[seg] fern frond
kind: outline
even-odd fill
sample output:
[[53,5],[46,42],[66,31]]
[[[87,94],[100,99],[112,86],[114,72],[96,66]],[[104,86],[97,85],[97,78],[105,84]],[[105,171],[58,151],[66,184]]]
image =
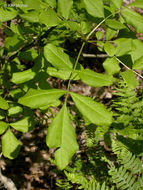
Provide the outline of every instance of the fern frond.
[[123,145],[117,141],[113,140],[112,141],[112,148],[113,152],[117,155],[119,161],[124,167],[124,169],[125,167],[128,171],[129,169],[132,174],[136,174],[142,170],[143,169],[142,167],[142,163],[139,158],[134,155]]
[[94,177],[90,177],[92,178],[89,180],[85,179],[87,178],[78,174],[65,172],[66,175],[68,180],[73,183],[79,184],[80,185],[78,189],[91,190],[114,190],[114,187],[110,188],[105,184],[105,182],[102,184],[98,183],[95,179]]
[[86,188],[88,185],[88,181],[85,177],[78,174],[73,173],[69,173],[65,171],[65,173],[67,177],[68,180],[73,183],[81,185],[80,186],[80,190],[82,188]]
[[117,169],[113,166],[112,166],[109,171],[109,175],[113,176],[112,177],[113,183],[115,183],[118,189],[119,187],[122,190],[128,189],[129,190],[134,190],[133,187],[134,182],[135,184],[135,180],[134,176],[133,176],[128,172],[127,171],[124,167],[121,166],[119,169]]
[[120,158],[118,159],[122,161],[121,162],[124,166],[125,168],[130,170],[132,174],[135,174],[141,171],[142,169],[142,164],[139,158],[138,158],[129,151],[128,150],[124,148],[125,149],[122,149],[121,153],[118,158]]
[[143,176],[139,177],[137,181],[134,185],[134,189],[139,190],[143,190]]

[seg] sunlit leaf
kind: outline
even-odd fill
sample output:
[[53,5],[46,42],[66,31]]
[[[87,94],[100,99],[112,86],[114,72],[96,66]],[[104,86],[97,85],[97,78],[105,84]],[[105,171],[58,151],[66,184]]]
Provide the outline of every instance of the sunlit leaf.
[[64,104],[62,108],[52,122],[49,127],[47,133],[46,141],[47,145],[51,148],[58,148],[55,153],[55,160],[57,165],[60,169],[64,169],[68,164],[72,157],[78,149],[78,145],[76,139],[75,130],[72,125],[70,120],[68,111],[66,107],[66,104]]
[[0,108],[6,110],[10,107],[9,106],[6,100],[0,96]]
[[143,1],[141,0],[135,0],[135,1],[127,5],[130,6],[131,6],[143,9]]
[[133,65],[133,69],[143,70],[143,55],[142,57],[135,61],[135,63]]
[[30,69],[20,72],[13,73],[11,81],[16,84],[20,84],[28,81],[34,78],[36,74],[33,70],[32,72],[32,69]]
[[48,61],[56,68],[59,69],[71,69],[73,66],[69,56],[65,53],[58,47],[57,47],[52,44],[47,44],[44,48],[44,53],[45,57],[47,60]]
[[104,12],[103,1],[101,0],[95,0],[97,1],[89,0],[84,0],[85,6],[86,9],[88,13],[92,15],[94,17],[104,17]]
[[0,135],[4,133],[6,130],[8,126],[8,124],[3,121],[0,121]]
[[70,14],[71,9],[73,4],[73,0],[58,0],[58,10],[60,14],[61,12],[61,14],[64,18],[68,19],[68,18]]
[[106,42],[104,45],[104,49],[107,54],[112,57],[112,55],[113,57],[115,53],[115,49],[114,45],[109,42]]
[[121,8],[123,1],[124,0],[111,0],[115,6],[119,9]]
[[22,107],[18,106],[12,106],[14,107],[10,107],[8,110],[8,116],[11,116],[19,114],[23,111]]
[[125,19],[127,23],[134,27],[137,32],[139,33],[143,33],[143,23],[142,25],[143,21],[143,16],[142,16],[138,13],[128,8],[124,8],[122,11],[122,14]]
[[133,89],[137,88],[138,84],[139,84],[135,77],[135,75],[133,71],[132,70],[128,70],[119,74],[123,77],[123,78],[125,82],[129,88]]
[[19,103],[25,106],[27,106],[33,108],[37,108],[45,106],[54,102],[59,99],[63,94],[64,96],[65,91],[57,89],[46,90],[42,90],[30,89],[25,95],[18,100]]
[[14,159],[18,156],[20,149],[20,143],[11,131],[9,128],[6,133],[2,136],[2,153],[5,157],[10,159]]
[[97,87],[105,86],[109,86],[112,85],[114,80],[112,76],[99,73],[93,71],[88,69],[86,69],[82,71],[77,71],[79,76],[83,82],[90,86]]
[[108,58],[104,61],[103,66],[105,70],[107,73],[107,74],[112,75],[119,72],[120,70],[120,68],[118,62],[115,57],[111,58]]
[[81,95],[73,93],[70,93],[74,102],[76,106],[83,116],[87,118],[90,122],[99,125],[110,125],[112,121],[112,113],[107,110],[103,104],[95,102],[92,98],[88,97],[85,97]]
[[25,118],[20,120],[9,124],[11,127],[12,127],[16,130],[24,133],[28,132],[31,126],[32,126],[31,119],[28,117]]
[[40,13],[39,18],[39,22],[42,24],[44,24],[49,27],[54,26],[56,26],[60,21],[60,20],[57,16],[56,12],[54,10],[50,9],[49,9],[45,11],[44,10]]

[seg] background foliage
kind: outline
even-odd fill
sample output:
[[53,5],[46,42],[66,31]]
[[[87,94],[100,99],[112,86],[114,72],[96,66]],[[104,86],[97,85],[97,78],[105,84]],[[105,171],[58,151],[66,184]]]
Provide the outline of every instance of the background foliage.
[[[143,27],[143,16],[137,12],[137,8],[143,9],[143,1],[137,0],[127,5],[121,0],[79,0],[75,1],[71,0],[13,0],[8,2],[0,1],[0,26],[3,33],[4,42],[0,50],[1,61],[0,80],[0,121],[1,151],[4,159],[17,159],[21,148],[26,145],[22,141],[23,133],[25,135],[34,132],[40,128],[47,127],[46,134],[42,140],[43,145],[46,140],[47,149],[53,152],[50,157],[51,164],[57,166],[56,173],[62,178],[57,181],[57,187],[52,188],[69,189],[139,189],[143,189],[142,174],[142,143],[143,139],[142,132],[143,119],[142,121],[143,109],[142,91],[143,47],[142,39]],[[89,89],[89,92],[83,93],[77,87],[85,87]]]

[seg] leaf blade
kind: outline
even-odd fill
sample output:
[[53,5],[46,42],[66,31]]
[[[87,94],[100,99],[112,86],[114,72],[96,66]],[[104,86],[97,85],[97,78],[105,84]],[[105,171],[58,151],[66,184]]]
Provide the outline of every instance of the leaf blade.
[[49,61],[55,68],[60,69],[72,69],[73,66],[68,55],[62,51],[61,50],[61,49],[57,47],[52,44],[47,44],[44,48],[44,55],[48,62]]
[[33,79],[35,77],[36,73],[31,70],[33,69],[30,69],[20,72],[13,73],[11,81],[16,84],[20,84],[28,81]]
[[0,108],[4,110],[6,110],[10,107],[9,106],[6,100],[4,99],[0,96]]
[[142,16],[138,13],[128,8],[124,8],[122,11],[122,14],[125,19],[127,23],[134,27],[137,32],[139,33],[143,33],[143,24],[142,26],[143,20],[143,16]]
[[102,0],[96,0],[96,2],[92,0],[84,0],[85,6],[86,9],[88,13],[94,17],[96,17],[103,18],[104,16],[104,11],[103,4]]
[[115,52],[115,47],[109,42],[105,42],[104,47],[105,52],[111,57],[114,56]]
[[2,136],[2,152],[4,156],[10,159],[15,159],[17,157],[20,150],[20,143],[11,131],[9,128],[6,133]]
[[103,104],[98,103],[93,100],[89,97],[85,97],[81,95],[73,93],[70,93],[74,102],[76,106],[82,114],[84,116],[92,123],[99,125],[110,125],[112,121],[112,113],[107,110],[106,109]]
[[73,5],[73,0],[58,0],[58,12],[61,13],[62,16],[67,19],[69,18],[70,12]]
[[121,8],[123,1],[124,0],[111,0],[115,6],[119,9]]
[[0,135],[4,133],[6,130],[8,126],[8,124],[2,121],[0,121]]
[[137,88],[138,84],[139,84],[135,77],[135,75],[133,71],[132,70],[128,70],[119,74],[121,75],[128,86],[129,88],[133,89]]
[[68,164],[70,160],[73,155],[78,149],[78,145],[76,139],[75,131],[72,125],[69,117],[67,108],[65,103],[62,108],[52,122],[49,127],[47,132],[46,143],[50,148],[59,148],[55,153],[55,160],[57,165],[60,169],[64,169]]
[[32,124],[29,117],[27,117],[25,118],[20,120],[9,124],[11,127],[18,131],[25,133],[29,131],[29,129],[32,125]]
[[113,78],[112,76],[103,74],[97,73],[91,70],[87,69],[86,69],[82,71],[76,71],[81,79],[82,81],[88,85],[95,87],[108,86],[110,86],[113,82]]
[[61,96],[65,94],[65,92],[66,91],[57,89],[45,90],[40,90],[30,89],[25,95],[18,100],[18,103],[23,104],[21,105],[27,106],[33,108],[39,108],[52,103],[56,101],[54,100],[58,100]]
[[118,62],[115,57],[111,58],[107,58],[103,63],[103,66],[105,70],[107,73],[107,74],[112,75],[119,72],[120,70],[120,68]]
[[137,0],[129,4],[127,5],[129,6],[133,6],[139,8],[143,8],[143,1],[141,0]]
[[39,22],[46,25],[48,27],[50,27],[55,26],[59,24],[60,20],[57,16],[56,12],[54,11],[55,10],[49,9],[45,11],[44,10],[40,13],[39,18]]
[[132,68],[134,69],[143,70],[143,56],[141,57],[135,61]]

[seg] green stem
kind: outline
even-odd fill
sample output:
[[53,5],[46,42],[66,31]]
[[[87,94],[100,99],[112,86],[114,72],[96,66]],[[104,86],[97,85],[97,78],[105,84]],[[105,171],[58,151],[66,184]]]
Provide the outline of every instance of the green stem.
[[[68,84],[67,91],[65,99],[65,103],[67,102],[68,94],[69,96],[70,85],[72,78],[73,75],[75,71],[80,57],[82,53],[83,49],[85,45],[85,42],[83,42],[77,57],[73,70],[70,76],[70,78]],[[86,39],[87,42],[91,36],[97,29],[97,28],[101,26],[101,24],[103,24],[108,18],[112,16],[112,14],[111,14],[104,19],[94,28],[93,29],[87,36]]]
[[70,76],[69,82],[68,83],[67,92],[65,100],[66,103],[67,101],[67,100],[69,92],[70,87],[71,79],[76,69],[80,56],[85,45],[85,42],[83,42],[77,57],[73,70]]
[[111,14],[109,15],[104,19],[91,31],[86,38],[87,42],[90,37],[97,29],[98,28],[110,17],[113,15]]

